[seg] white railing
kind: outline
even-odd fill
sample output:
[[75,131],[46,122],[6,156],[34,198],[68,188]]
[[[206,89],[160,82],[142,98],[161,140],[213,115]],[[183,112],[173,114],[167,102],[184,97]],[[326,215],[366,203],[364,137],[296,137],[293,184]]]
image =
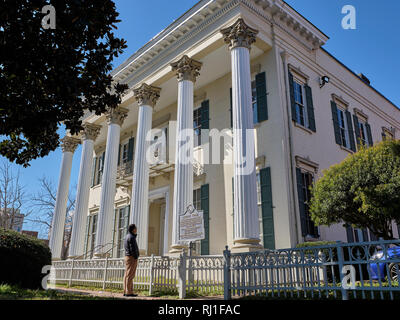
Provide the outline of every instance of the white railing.
[[[157,291],[178,291],[180,298],[185,298],[187,292],[192,291],[202,294],[212,294],[222,293],[223,289],[223,256],[210,256],[188,257],[185,253],[178,257],[152,256],[139,258],[134,284],[134,290],[148,290],[150,295]],[[70,286],[78,285],[102,288],[104,289],[108,288],[123,289],[123,279],[125,268],[125,263],[123,258],[105,258],[101,259],[75,260],[53,261],[50,277],[51,281],[56,284],[62,284]]]

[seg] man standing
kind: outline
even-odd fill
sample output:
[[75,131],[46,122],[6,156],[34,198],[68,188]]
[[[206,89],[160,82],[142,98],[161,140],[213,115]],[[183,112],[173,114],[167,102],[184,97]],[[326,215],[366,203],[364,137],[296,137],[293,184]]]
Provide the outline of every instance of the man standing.
[[124,296],[129,297],[133,297],[138,295],[133,293],[133,280],[135,276],[139,255],[139,251],[138,246],[136,241],[137,233],[137,229],[135,224],[131,224],[128,228],[128,233],[125,239],[124,245],[125,249],[125,263],[124,286]]

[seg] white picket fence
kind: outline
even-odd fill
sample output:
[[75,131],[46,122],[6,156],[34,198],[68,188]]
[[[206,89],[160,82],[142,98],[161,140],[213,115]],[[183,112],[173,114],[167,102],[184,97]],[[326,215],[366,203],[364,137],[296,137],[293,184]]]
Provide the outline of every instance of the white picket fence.
[[[196,256],[188,257],[185,253],[178,257],[157,256],[143,257],[139,258],[134,284],[134,290],[148,290],[150,295],[157,291],[164,291],[178,292],[180,298],[185,298],[187,292],[195,292],[201,294],[223,294],[224,285],[223,283],[224,261],[223,256]],[[102,259],[69,260],[61,261],[53,261],[49,279],[51,283],[72,286],[76,285],[85,286],[96,287],[104,289],[109,288],[122,289],[125,263],[123,258],[106,258]]]

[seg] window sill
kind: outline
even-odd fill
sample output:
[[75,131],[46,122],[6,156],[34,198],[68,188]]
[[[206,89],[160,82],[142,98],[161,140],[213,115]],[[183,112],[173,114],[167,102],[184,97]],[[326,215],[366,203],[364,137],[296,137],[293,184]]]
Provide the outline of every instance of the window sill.
[[297,123],[298,122],[293,121],[295,127],[296,127],[305,131],[310,134],[314,134],[316,132],[314,132],[310,129]]
[[352,154],[354,153],[355,152],[350,149],[341,145],[339,145],[341,149],[351,154]]

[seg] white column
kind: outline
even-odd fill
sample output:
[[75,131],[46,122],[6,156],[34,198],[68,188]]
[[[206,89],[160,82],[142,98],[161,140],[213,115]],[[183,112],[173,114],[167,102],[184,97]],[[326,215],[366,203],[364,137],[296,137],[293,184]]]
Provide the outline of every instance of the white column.
[[61,145],[63,153],[58,186],[55,206],[52,224],[49,244],[52,254],[52,259],[57,260],[61,259],[66,215],[70,179],[73,156],[75,150],[80,141],[78,139],[67,136],[60,141],[62,141]]
[[134,158],[134,167],[132,192],[131,203],[131,211],[130,222],[136,225],[138,231],[137,239],[139,250],[142,255],[146,255],[148,250],[148,233],[149,215],[148,211],[149,177],[149,163],[146,155],[150,144],[149,136],[152,126],[152,115],[153,109],[159,97],[161,89],[143,83],[138,89],[134,90],[134,95],[139,104],[138,125],[136,139],[136,146]]
[[107,118],[108,128],[104,167],[102,178],[100,204],[96,233],[95,252],[96,257],[103,257],[112,247],[112,238],[114,210],[114,204],[116,189],[116,179],[117,171],[118,153],[121,127],[124,120],[127,116],[128,110],[121,108],[111,109],[106,114]]
[[233,129],[234,165],[234,249],[246,251],[259,248],[259,219],[257,201],[256,176],[255,163],[255,150],[254,131],[252,112],[251,76],[250,69],[250,52],[251,44],[257,41],[255,37],[258,31],[247,26],[242,19],[238,19],[231,27],[221,30],[224,37],[225,42],[229,44],[231,52],[232,78]]
[[71,240],[69,248],[69,258],[73,258],[84,254],[84,241],[86,222],[87,217],[91,178],[93,163],[93,159],[94,141],[100,132],[101,126],[87,123],[83,125],[84,128],[82,136],[82,150],[78,183],[76,200],[75,205],[75,212],[73,218]]
[[173,224],[171,253],[180,252],[186,245],[179,242],[179,216],[183,215],[188,206],[193,203],[193,102],[193,93],[194,83],[201,67],[201,63],[192,59],[187,56],[185,56],[171,65],[173,70],[177,72],[178,84],[177,129],[176,135],[177,139],[175,154],[174,188],[173,203]]

